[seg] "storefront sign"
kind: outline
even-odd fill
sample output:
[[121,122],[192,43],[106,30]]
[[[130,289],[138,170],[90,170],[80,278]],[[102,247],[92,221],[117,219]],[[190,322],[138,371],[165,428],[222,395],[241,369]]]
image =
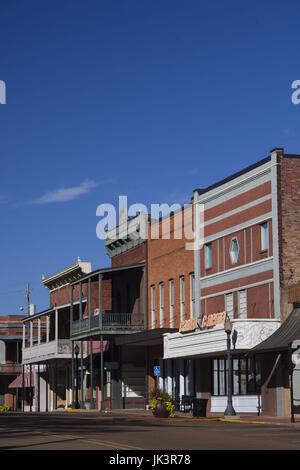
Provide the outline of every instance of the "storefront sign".
[[204,329],[216,326],[218,324],[225,323],[226,311],[223,312],[220,312],[212,314],[207,315],[203,315],[202,318],[201,325],[201,329]]
[[197,327],[197,318],[191,318],[193,319],[186,320],[181,322],[180,325],[179,332],[181,333],[194,331]]

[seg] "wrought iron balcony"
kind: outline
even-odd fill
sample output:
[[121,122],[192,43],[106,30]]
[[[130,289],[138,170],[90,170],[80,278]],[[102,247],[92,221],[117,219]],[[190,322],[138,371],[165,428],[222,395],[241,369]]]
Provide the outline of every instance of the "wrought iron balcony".
[[144,313],[119,313],[105,312],[101,315],[86,317],[72,322],[72,335],[75,335],[79,333],[92,330],[96,330],[103,331],[107,333],[123,333],[142,330],[145,328],[144,321]]

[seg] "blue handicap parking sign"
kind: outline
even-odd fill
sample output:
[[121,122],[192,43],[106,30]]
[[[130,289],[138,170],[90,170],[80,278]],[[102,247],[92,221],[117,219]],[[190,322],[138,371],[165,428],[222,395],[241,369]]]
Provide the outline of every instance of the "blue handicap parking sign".
[[160,376],[160,366],[154,366],[154,376]]

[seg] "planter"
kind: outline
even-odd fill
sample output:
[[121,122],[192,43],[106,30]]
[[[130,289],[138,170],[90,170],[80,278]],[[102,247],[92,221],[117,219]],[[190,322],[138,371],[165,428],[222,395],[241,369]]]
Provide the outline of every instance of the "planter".
[[153,411],[153,415],[156,417],[161,418],[165,418],[169,417],[170,414],[168,410],[167,409],[166,405],[163,401],[159,400],[158,401],[154,410]]

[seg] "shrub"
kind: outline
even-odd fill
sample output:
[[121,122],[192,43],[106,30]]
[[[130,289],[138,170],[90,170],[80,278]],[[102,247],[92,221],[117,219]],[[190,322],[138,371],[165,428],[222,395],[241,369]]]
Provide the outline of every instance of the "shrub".
[[0,412],[6,412],[11,411],[11,406],[9,404],[5,404],[5,405],[0,406]]
[[174,414],[175,406],[173,403],[170,395],[162,391],[158,390],[152,394],[152,397],[150,401],[150,405],[149,407],[152,412],[154,411],[158,401],[161,401],[165,403],[167,411],[169,412],[169,417],[174,417],[175,413]]

